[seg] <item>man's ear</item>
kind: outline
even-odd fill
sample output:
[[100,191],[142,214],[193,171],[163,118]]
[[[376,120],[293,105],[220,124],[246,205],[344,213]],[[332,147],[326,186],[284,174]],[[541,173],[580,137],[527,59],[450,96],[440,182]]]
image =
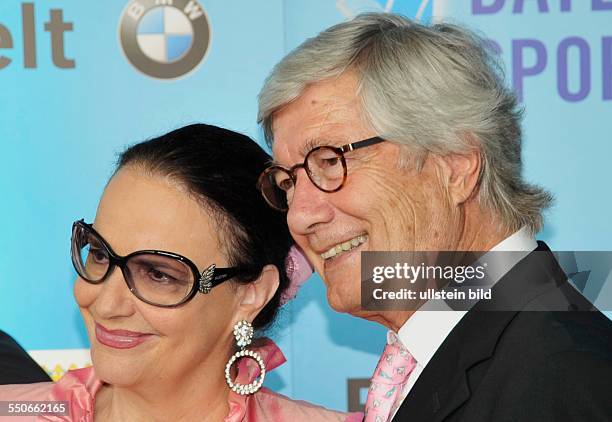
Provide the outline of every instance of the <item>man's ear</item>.
[[442,170],[445,175],[446,188],[450,199],[454,205],[459,205],[464,203],[474,195],[476,194],[480,177],[482,166],[482,158],[480,148],[474,148],[468,152],[459,154],[450,154],[439,157],[439,163],[443,168]]
[[276,266],[269,264],[264,267],[258,279],[247,284],[239,284],[238,288],[242,290],[238,313],[240,315],[239,319],[245,319],[252,322],[259,313],[272,298],[278,289],[279,283],[279,273]]

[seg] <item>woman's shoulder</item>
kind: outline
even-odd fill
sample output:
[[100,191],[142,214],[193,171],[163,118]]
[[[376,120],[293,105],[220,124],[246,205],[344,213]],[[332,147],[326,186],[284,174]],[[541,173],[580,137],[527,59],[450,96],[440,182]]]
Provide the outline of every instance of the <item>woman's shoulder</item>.
[[249,422],[270,421],[281,421],[310,422],[314,421],[331,422],[360,422],[364,419],[362,413],[346,413],[332,410],[304,401],[291,399],[283,395],[274,392],[266,388],[263,388],[250,398],[248,408]]
[[[250,396],[242,396],[231,391],[229,399],[230,412],[225,422],[243,421],[254,422],[264,421],[269,422],[278,422],[290,420],[297,422],[327,421],[331,422],[344,421],[353,422],[362,421],[363,415],[359,413],[353,413],[349,414],[332,410],[300,400],[294,400],[264,387]],[[251,349],[259,354],[268,372],[283,364],[286,360],[281,351],[271,339],[260,339]],[[260,373],[259,366],[249,359],[243,359],[239,361],[236,382],[243,384],[249,384],[259,377]]]
[[44,400],[49,396],[50,392],[54,385],[50,380],[49,382],[43,382],[27,384],[18,384],[0,385],[0,401],[29,401]]
[[58,382],[45,382],[30,384],[8,385],[0,385],[0,401],[43,401],[66,402],[68,403],[67,415],[61,420],[78,421],[92,421],[94,398],[102,383],[96,377],[92,367],[69,370]]

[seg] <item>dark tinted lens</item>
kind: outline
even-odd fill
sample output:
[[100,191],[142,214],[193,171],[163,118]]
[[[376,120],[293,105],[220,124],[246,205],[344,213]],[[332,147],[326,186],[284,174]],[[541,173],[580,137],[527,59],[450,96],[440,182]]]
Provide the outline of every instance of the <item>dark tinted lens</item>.
[[195,282],[193,273],[189,265],[175,258],[158,254],[142,253],[130,257],[127,262],[127,276],[137,295],[143,299],[154,304],[163,305],[174,305],[183,301],[191,292]]
[[71,250],[73,264],[78,274],[87,281],[94,282],[101,281],[108,271],[109,263],[109,255],[107,250],[102,241],[92,232],[82,225],[76,224],[73,230]]
[[280,168],[271,168],[262,175],[260,179],[260,189],[268,204],[277,209],[286,211],[288,202],[287,199],[289,193],[293,191],[293,182],[288,173]]

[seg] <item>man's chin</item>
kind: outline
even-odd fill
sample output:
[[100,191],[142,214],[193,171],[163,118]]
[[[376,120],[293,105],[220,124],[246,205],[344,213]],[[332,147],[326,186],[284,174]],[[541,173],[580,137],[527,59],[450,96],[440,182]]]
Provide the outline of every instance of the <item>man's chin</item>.
[[361,311],[361,304],[358,296],[354,296],[354,292],[342,292],[337,289],[331,288],[328,284],[327,289],[327,299],[328,303],[333,310],[340,313],[344,313],[353,314]]

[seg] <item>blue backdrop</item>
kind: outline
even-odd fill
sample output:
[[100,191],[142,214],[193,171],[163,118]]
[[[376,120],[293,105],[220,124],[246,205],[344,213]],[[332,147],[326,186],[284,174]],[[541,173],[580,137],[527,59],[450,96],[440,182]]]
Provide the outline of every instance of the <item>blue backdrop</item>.
[[[203,62],[184,76],[163,80],[146,75],[131,64],[133,51],[121,47],[122,16],[153,6],[155,1],[110,0],[98,3],[73,0],[30,1],[4,0],[0,4],[0,226],[0,328],[14,335],[28,350],[87,349],[87,338],[70,290],[75,276],[69,260],[70,225],[77,218],[93,219],[99,196],[113,166],[116,155],[126,145],[193,122],[208,122],[240,131],[262,141],[261,131],[256,124],[256,96],[266,75],[281,57],[308,37],[362,11],[387,10],[426,20],[443,19],[466,24],[484,32],[494,42],[505,60],[509,79],[526,105],[524,156],[526,177],[554,192],[557,204],[548,212],[546,225],[539,237],[558,250],[612,250],[611,198],[609,194],[612,120],[612,0],[513,0],[274,0],[256,1],[242,0],[156,1],[171,7],[177,4],[201,7],[210,29],[209,45]],[[347,378],[369,378],[384,344],[386,331],[377,325],[332,312],[326,304],[323,284],[315,275],[285,310],[273,334],[290,362],[269,375],[267,385],[285,394],[339,409],[347,409]],[[192,49],[201,34],[192,33]]]

